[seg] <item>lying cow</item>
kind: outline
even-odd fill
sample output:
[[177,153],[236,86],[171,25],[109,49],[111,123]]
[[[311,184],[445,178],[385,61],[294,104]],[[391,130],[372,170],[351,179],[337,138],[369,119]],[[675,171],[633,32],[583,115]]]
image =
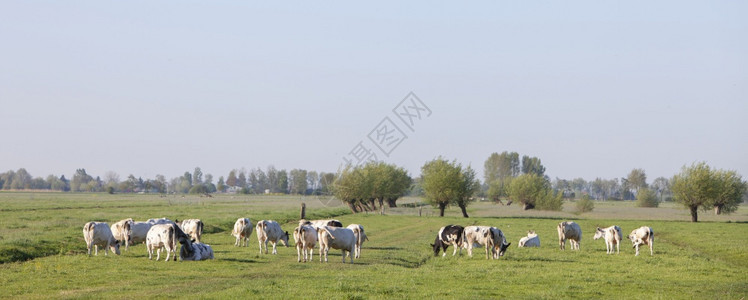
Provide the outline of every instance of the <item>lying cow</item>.
[[649,246],[650,250],[650,255],[653,255],[653,250],[654,234],[652,228],[647,226],[643,226],[639,228],[632,231],[628,238],[631,242],[632,240],[633,246],[636,250],[636,256],[640,255],[639,254],[639,245],[645,244]]
[[616,247],[616,253],[620,253],[620,243],[622,240],[622,229],[618,226],[614,225],[606,228],[597,227],[593,239],[596,240],[602,238],[604,238],[606,245],[606,254],[613,254],[614,246]]
[[268,255],[267,244],[269,241],[272,245],[272,254],[277,254],[276,246],[279,241],[288,248],[289,233],[283,231],[280,226],[276,221],[270,220],[260,220],[256,226],[257,236],[261,254],[263,251],[263,245],[264,247],[264,253]]
[[235,246],[241,246],[243,241],[245,247],[248,247],[250,237],[254,226],[249,218],[238,218],[233,227],[232,234],[236,239]]
[[351,224],[346,227],[346,228],[350,229],[353,231],[356,238],[355,257],[356,259],[360,259],[361,247],[364,241],[368,241],[368,237],[365,233],[363,226],[358,224]]
[[464,228],[459,225],[448,225],[441,228],[440,229],[436,237],[434,244],[431,244],[435,256],[438,256],[440,250],[444,252],[442,256],[446,256],[446,251],[450,244],[454,246],[453,257],[459,249],[461,255],[461,251],[463,240],[463,234]]
[[320,247],[319,251],[320,253],[320,263],[324,255],[324,261],[328,263],[328,253],[330,248],[342,250],[342,260],[345,264],[346,253],[350,258],[350,262],[353,263],[355,247],[356,245],[356,237],[352,229],[337,227],[324,226],[317,228],[318,240]]
[[528,232],[527,236],[521,238],[519,242],[519,247],[540,247],[540,243],[539,236],[533,231],[528,231]]
[[580,243],[582,236],[582,232],[578,224],[572,221],[565,221],[558,224],[557,228],[558,232],[560,249],[565,250],[566,239],[571,242],[572,250],[579,250]]
[[507,243],[503,233],[497,227],[483,226],[468,226],[464,228],[463,239],[464,237],[463,247],[467,248],[469,257],[472,257],[472,249],[476,244],[485,247],[486,259],[489,259],[489,250],[491,259],[497,259],[501,256],[503,256],[510,243]]
[[192,241],[186,240],[182,245],[180,249],[179,257],[181,261],[197,261],[210,259],[214,259],[214,254],[213,250],[210,245],[199,243],[193,243]]
[[172,221],[166,218],[161,218],[157,219],[150,219],[145,222],[152,224],[150,225],[165,224],[176,224],[176,222],[174,221]]
[[333,219],[323,220],[314,220],[310,221],[303,219],[299,220],[299,225],[309,225],[315,228],[316,229],[324,226],[337,227],[343,227],[342,223],[338,220]]
[[83,233],[87,248],[87,253],[90,257],[92,247],[95,249],[95,256],[97,256],[99,246],[103,247],[106,255],[108,255],[108,249],[117,255],[120,255],[120,242],[114,237],[108,224],[101,222],[88,222],[83,227]]
[[178,223],[181,229],[187,234],[194,240],[199,243],[201,242],[201,237],[203,232],[203,228],[204,224],[200,219],[186,219]]
[[156,261],[160,260],[160,253],[162,249],[166,249],[167,255],[165,261],[168,261],[171,253],[175,254],[173,257],[176,262],[177,256],[176,250],[177,248],[177,243],[183,244],[191,242],[190,237],[186,234],[175,224],[155,224],[148,230],[146,241],[146,246],[148,253],[148,258],[152,259],[153,250],[156,250],[157,256]]
[[313,249],[316,245],[318,240],[318,234],[315,228],[309,225],[301,225],[294,229],[294,238],[297,251],[297,261],[301,263],[303,255],[303,262],[312,261]]
[[126,245],[126,251],[129,250],[130,239],[131,233],[131,228],[134,223],[132,219],[128,218],[117,222],[111,225],[110,229],[115,239]]

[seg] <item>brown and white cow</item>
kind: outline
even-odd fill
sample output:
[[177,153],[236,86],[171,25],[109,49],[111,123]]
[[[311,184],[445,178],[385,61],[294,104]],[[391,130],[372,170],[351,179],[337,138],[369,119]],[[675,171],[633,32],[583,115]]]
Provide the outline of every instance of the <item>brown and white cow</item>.
[[267,254],[268,252],[267,248],[267,244],[269,241],[272,245],[272,254],[277,254],[276,246],[279,241],[288,248],[289,233],[283,231],[280,226],[276,221],[270,220],[262,220],[257,223],[256,228],[257,236],[261,254],[263,251],[263,245],[264,247],[264,253]]
[[152,259],[153,250],[156,250],[157,256],[156,261],[160,260],[160,253],[162,249],[166,249],[167,255],[165,261],[168,261],[171,253],[175,254],[173,257],[176,262],[177,256],[176,250],[177,248],[177,243],[183,244],[191,242],[190,237],[186,234],[175,224],[172,223],[170,224],[158,224],[154,225],[149,229],[146,240],[146,246],[148,253],[148,258]]
[[355,253],[355,258],[359,260],[361,252],[361,247],[364,241],[368,241],[368,238],[366,234],[362,225],[358,224],[351,224],[346,227],[346,228],[350,229],[353,231],[356,238],[356,245],[354,253]]
[[103,222],[88,222],[83,227],[83,233],[87,248],[87,253],[90,257],[92,247],[95,249],[95,254],[97,257],[99,246],[103,247],[106,255],[108,255],[108,249],[120,256],[120,242],[116,239],[114,237],[108,224]]
[[533,231],[528,231],[528,232],[527,236],[523,237],[520,239],[518,247],[540,247],[540,243],[539,236]]
[[604,238],[606,245],[606,254],[613,254],[615,245],[617,252],[615,253],[620,253],[620,243],[622,240],[622,229],[618,226],[614,225],[609,227],[603,228],[597,227],[594,235],[593,240]]
[[178,223],[181,229],[187,234],[194,240],[200,244],[203,231],[203,226],[204,226],[203,222],[199,219],[187,219]]
[[303,262],[311,261],[313,254],[313,249],[316,245],[318,240],[318,234],[315,228],[309,225],[301,225],[294,229],[294,237],[295,243],[297,250],[297,261],[301,263],[303,255]]
[[128,218],[129,219],[124,219],[112,224],[110,228],[113,235],[115,239],[121,242],[119,243],[124,243],[127,251],[129,250],[130,239],[131,233],[131,228],[134,223],[132,219]]
[[[469,257],[472,257],[472,250],[476,244],[485,247],[486,259],[498,259],[501,255],[502,257],[511,243],[507,243],[503,233],[498,228],[489,226],[468,226],[464,228],[463,239],[464,237],[463,247],[467,248]],[[489,257],[489,251],[491,254]]]
[[350,258],[350,262],[353,263],[356,240],[353,230],[347,228],[325,226],[317,228],[318,240],[320,247],[319,251],[320,253],[320,261],[321,263],[324,255],[324,262],[328,262],[328,253],[330,248],[342,250],[342,260],[345,264],[346,253]]
[[565,221],[558,224],[557,229],[558,232],[560,249],[565,250],[566,239],[571,242],[572,250],[579,250],[580,242],[582,237],[582,233],[581,229],[578,224],[572,221]]
[[647,226],[643,226],[632,231],[628,238],[631,242],[632,240],[633,246],[636,250],[636,256],[640,255],[639,254],[639,245],[645,244],[649,246],[650,250],[650,255],[653,255],[653,251],[654,235],[652,228]]
[[238,218],[233,227],[232,234],[236,239],[235,246],[242,246],[242,241],[245,247],[249,245],[249,239],[253,230],[254,226],[249,218]]

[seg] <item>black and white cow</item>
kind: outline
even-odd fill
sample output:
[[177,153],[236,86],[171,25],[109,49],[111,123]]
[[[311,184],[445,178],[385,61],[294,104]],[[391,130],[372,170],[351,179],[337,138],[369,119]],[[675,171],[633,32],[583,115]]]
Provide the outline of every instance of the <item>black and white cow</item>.
[[457,225],[448,225],[441,228],[440,229],[436,237],[434,244],[431,244],[435,256],[438,256],[440,250],[444,252],[442,256],[446,256],[446,251],[450,244],[454,246],[453,253],[453,257],[457,252],[459,250],[461,254],[461,251],[463,239],[463,235],[464,227]]

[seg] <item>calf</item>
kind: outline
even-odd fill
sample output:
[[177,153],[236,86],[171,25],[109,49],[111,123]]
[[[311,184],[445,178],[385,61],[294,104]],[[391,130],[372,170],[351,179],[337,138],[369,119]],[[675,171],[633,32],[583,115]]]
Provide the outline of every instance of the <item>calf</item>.
[[92,247],[95,249],[95,256],[97,256],[99,246],[103,247],[106,255],[108,255],[108,249],[117,255],[120,255],[120,242],[114,237],[108,224],[101,222],[88,222],[83,227],[83,233],[87,248],[87,253],[90,257]]
[[650,255],[653,255],[653,250],[654,234],[652,228],[647,226],[643,226],[639,228],[632,231],[628,238],[631,242],[632,240],[633,246],[636,250],[636,256],[640,255],[639,254],[639,247],[641,244],[645,244],[649,246],[650,250]]
[[540,243],[539,236],[533,231],[529,231],[526,237],[521,238],[519,242],[519,247],[540,247]]
[[597,227],[593,239],[596,240],[602,238],[604,238],[606,245],[606,254],[613,254],[613,247],[616,246],[616,253],[620,253],[620,243],[622,239],[622,232],[619,226],[614,225],[606,228]]
[[262,220],[257,223],[256,228],[259,245],[261,254],[263,251],[263,245],[264,247],[264,253],[267,254],[268,252],[267,248],[267,244],[269,241],[272,245],[272,254],[277,254],[276,245],[279,241],[288,248],[288,242],[289,236],[288,232],[284,232],[276,221],[270,220]]
[[325,226],[317,228],[319,246],[320,244],[320,262],[322,262],[322,258],[324,255],[324,261],[328,262],[328,253],[330,248],[342,250],[342,260],[345,264],[346,253],[350,258],[350,262],[353,263],[354,256],[352,251],[355,251],[356,237],[352,229],[345,228]]
[[232,231],[232,235],[236,238],[235,246],[241,246],[243,241],[245,246],[248,246],[250,236],[252,232],[253,226],[249,218],[239,218],[235,223]]
[[193,243],[189,240],[185,240],[180,249],[179,257],[181,261],[197,261],[210,259],[214,259],[214,254],[213,250],[210,245],[199,243]]
[[119,241],[124,243],[126,247],[126,251],[129,250],[130,239],[131,233],[131,228],[134,223],[132,219],[128,218],[117,222],[111,225],[110,229],[115,239]]
[[297,261],[301,263],[302,256],[303,252],[303,261],[306,262],[312,260],[313,249],[316,245],[318,240],[318,234],[315,228],[309,225],[301,225],[294,229],[294,238],[297,250]]
[[450,244],[454,246],[453,257],[459,249],[461,255],[462,244],[463,240],[463,234],[464,228],[459,225],[448,225],[441,228],[440,229],[436,237],[434,244],[431,244],[435,256],[438,256],[440,250],[444,252],[442,256],[446,256],[446,251]]
[[180,228],[194,240],[199,243],[203,232],[203,222],[199,219],[187,219],[178,223]]
[[582,232],[578,224],[572,221],[566,221],[558,224],[557,228],[558,232],[560,249],[565,251],[566,240],[569,240],[573,249],[579,250],[580,243],[582,236]]
[[167,255],[165,261],[168,261],[171,253],[174,253],[174,259],[176,262],[177,256],[176,249],[178,243],[182,244],[191,242],[190,237],[186,234],[175,224],[156,224],[151,227],[147,233],[146,244],[149,259],[152,259],[153,250],[156,250],[157,256],[156,261],[160,260],[160,253],[162,249],[166,249]]
[[463,247],[468,248],[468,255],[472,257],[472,248],[477,244],[485,247],[486,259],[489,259],[489,250],[491,253],[491,259],[497,259],[501,256],[503,256],[510,243],[507,243],[503,233],[497,227],[481,226],[469,226],[464,228],[463,239],[464,237]]
[[356,259],[360,259],[361,247],[364,241],[368,241],[368,238],[365,233],[363,226],[358,224],[351,224],[346,227],[346,228],[350,229],[353,231],[356,238],[355,257]]

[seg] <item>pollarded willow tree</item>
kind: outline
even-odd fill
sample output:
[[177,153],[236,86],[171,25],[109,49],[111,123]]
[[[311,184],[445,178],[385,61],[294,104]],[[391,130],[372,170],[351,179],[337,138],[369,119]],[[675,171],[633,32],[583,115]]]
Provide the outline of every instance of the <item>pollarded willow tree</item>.
[[743,196],[746,192],[746,184],[736,172],[732,171],[715,170],[711,168],[704,162],[693,163],[690,167],[683,167],[681,173],[675,175],[671,180],[672,190],[675,200],[688,208],[691,214],[692,222],[698,222],[698,208],[705,210],[714,209],[716,214],[729,213],[736,210]]
[[384,215],[384,204],[386,200],[389,207],[396,207],[396,201],[407,192],[411,184],[411,180],[404,168],[393,165],[380,162],[372,162],[365,165],[353,167],[349,166],[339,172],[336,176],[331,187],[334,195],[348,205],[352,212],[371,211],[377,210],[377,203],[378,201],[380,213]]
[[478,190],[480,185],[475,178],[475,172],[469,167],[463,170],[462,166],[455,161],[450,162],[440,157],[424,164],[421,169],[421,183],[426,200],[433,205],[439,207],[440,211],[440,216],[443,217],[445,209],[451,204],[458,205],[462,211],[463,217],[468,217],[466,209],[469,203],[473,201],[472,196]]

